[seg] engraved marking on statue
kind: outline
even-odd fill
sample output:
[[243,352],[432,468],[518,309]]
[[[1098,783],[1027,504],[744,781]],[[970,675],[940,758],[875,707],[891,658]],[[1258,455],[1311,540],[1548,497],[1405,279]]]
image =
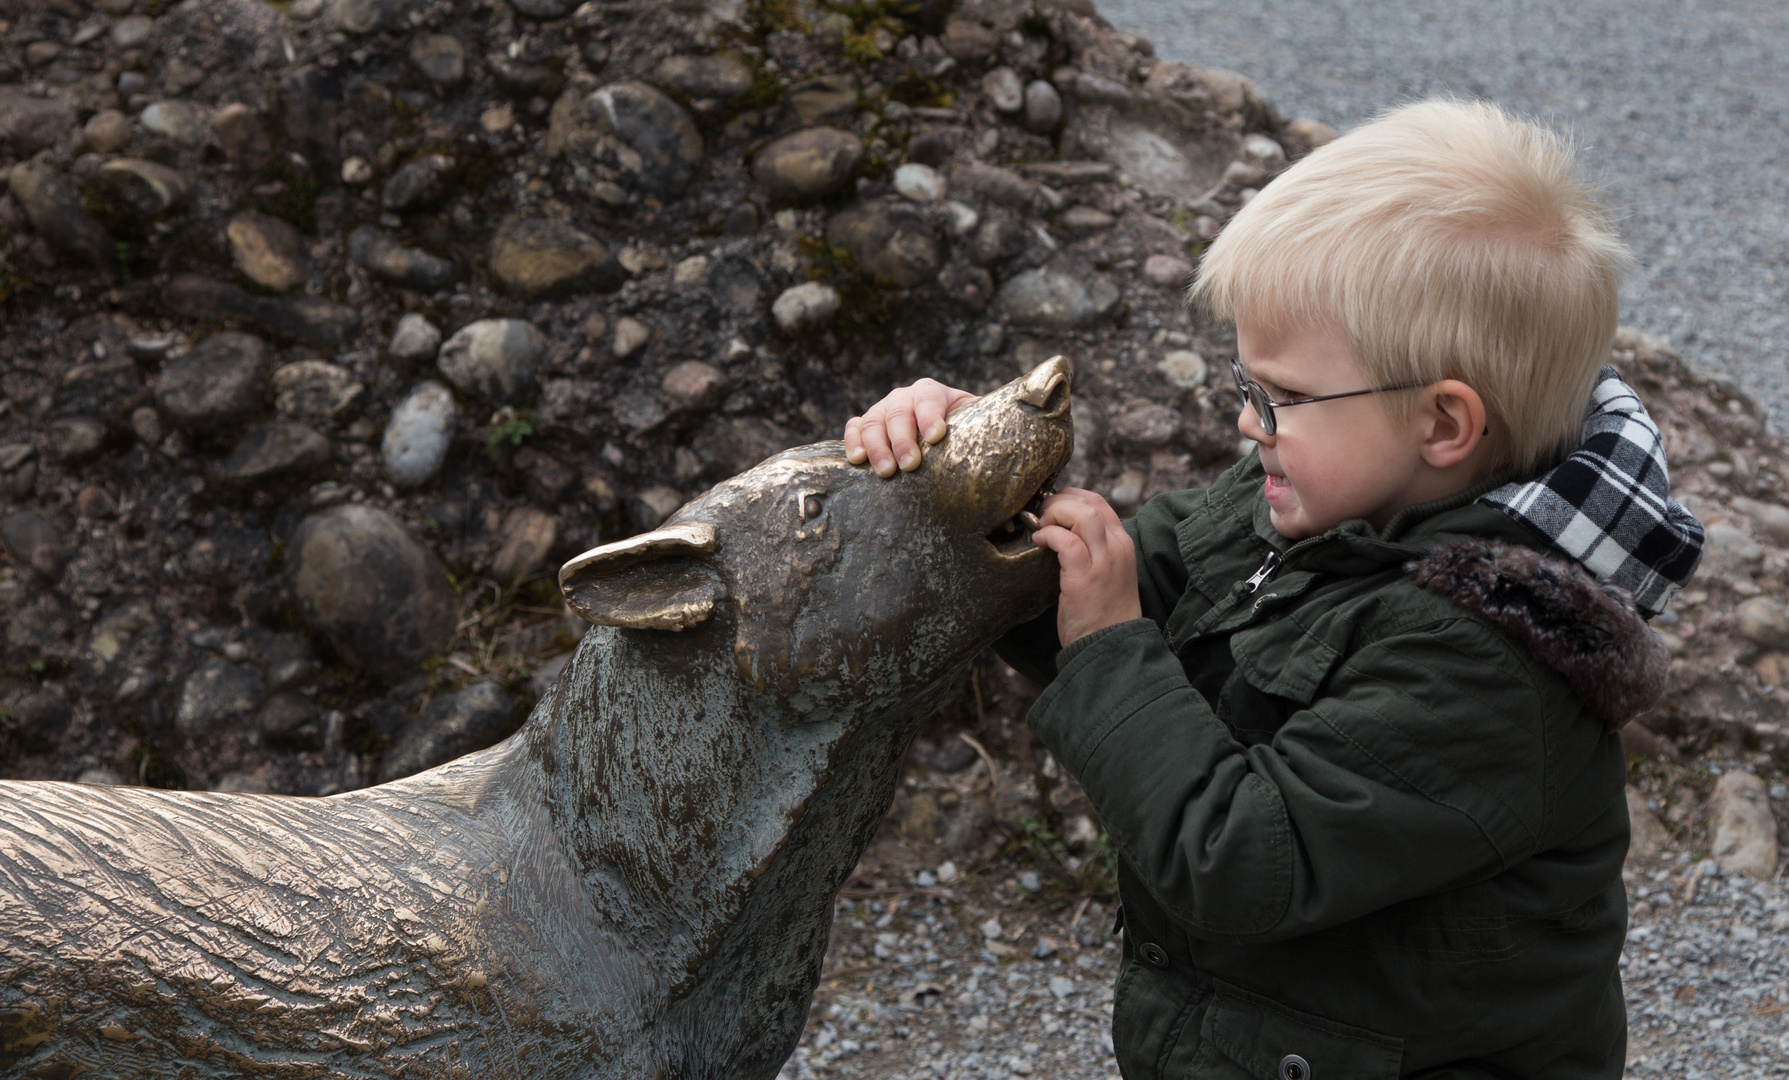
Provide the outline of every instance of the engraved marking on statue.
[[9,1075],[349,1077],[771,1078],[795,1047],[819,976],[836,894],[887,811],[914,730],[976,650],[1055,600],[1056,567],[1029,539],[1026,515],[1070,456],[1068,365],[1060,357],[959,411],[920,469],[887,482],[845,462],[839,442],[785,451],[684,506],[658,530],[584,553],[561,571],[568,603],[596,624],[521,732],[496,747],[385,786],[317,799],[14,782],[0,784],[0,1065]]

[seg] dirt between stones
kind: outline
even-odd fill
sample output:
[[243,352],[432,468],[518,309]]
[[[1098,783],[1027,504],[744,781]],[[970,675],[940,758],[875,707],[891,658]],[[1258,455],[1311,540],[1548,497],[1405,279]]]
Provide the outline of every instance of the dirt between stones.
[[[1188,314],[1180,294],[1204,246],[1252,193],[1333,133],[1318,120],[1284,118],[1237,74],[1158,61],[1147,41],[1112,30],[1085,0],[632,2],[539,0],[50,1],[0,17],[0,641],[0,775],[320,796],[434,764],[513,731],[581,633],[552,586],[559,563],[590,546],[652,527],[686,498],[786,446],[830,437],[891,386],[929,375],[982,391],[1060,351],[1076,363],[1077,452],[1063,481],[1098,489],[1125,513],[1155,493],[1204,483],[1237,459],[1231,335]],[[1097,1074],[1112,885],[1097,820],[1022,725],[1033,690],[986,656],[916,746],[885,836],[846,894],[827,984],[799,1070],[899,1060]],[[1780,442],[1753,401],[1657,341],[1624,330],[1612,354],[1664,427],[1677,492],[1711,527],[1705,569],[1657,625],[1675,657],[1667,701],[1628,729],[1639,868],[1667,901],[1708,854],[1731,859],[1786,813],[1789,525]],[[900,1048],[853,1035],[873,982],[890,976],[919,1018],[939,999],[971,1003],[967,1041],[936,1044],[916,1019]],[[1733,772],[1758,776],[1760,796],[1712,798]],[[961,957],[949,974],[919,978],[927,950]],[[1038,1017],[1036,1039],[1001,1033],[1018,1014]],[[367,602],[398,579],[413,602]],[[1093,1058],[1052,1059],[1058,1036]]]

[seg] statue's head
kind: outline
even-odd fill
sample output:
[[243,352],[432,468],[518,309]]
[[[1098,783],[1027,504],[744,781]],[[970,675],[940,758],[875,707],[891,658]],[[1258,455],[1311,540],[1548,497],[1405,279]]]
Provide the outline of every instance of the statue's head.
[[1072,452],[1068,363],[1059,357],[951,413],[947,438],[928,449],[921,467],[886,480],[845,460],[841,442],[819,443],[786,451],[713,488],[672,515],[656,530],[594,549],[564,564],[559,581],[570,606],[592,622],[675,639],[693,654],[729,655],[739,675],[759,691],[786,699],[795,715],[824,718],[841,702],[861,705],[910,689],[929,674],[951,670],[1007,628],[1053,603],[1057,590],[1055,557],[1031,543],[1028,518]]

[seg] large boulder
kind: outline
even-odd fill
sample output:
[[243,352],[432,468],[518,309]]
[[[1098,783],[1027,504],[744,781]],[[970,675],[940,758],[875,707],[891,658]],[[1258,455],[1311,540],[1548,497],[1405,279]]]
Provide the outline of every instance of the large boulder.
[[1145,85],[1139,88],[1084,72],[1064,86],[1078,103],[1065,137],[1078,150],[1117,166],[1146,192],[1195,203],[1223,179],[1227,165],[1242,155],[1245,132],[1264,126],[1269,110],[1244,77],[1227,71],[1166,62],[1155,64]]
[[74,108],[65,102],[54,98],[37,98],[16,87],[0,88],[0,148],[8,149],[22,159],[54,145],[59,138],[74,126],[77,118]]
[[438,368],[459,390],[500,402],[514,402],[532,393],[535,389],[537,364],[547,345],[547,338],[540,330],[524,320],[498,318],[478,320],[460,329],[441,346],[437,359]]
[[692,119],[669,97],[645,83],[627,82],[601,87],[587,99],[587,108],[602,141],[598,148],[599,159],[623,172],[644,195],[662,199],[678,195],[691,180],[704,155],[704,142]]
[[300,617],[311,631],[331,641],[343,661],[374,675],[395,680],[411,673],[421,661],[441,651],[453,637],[458,609],[441,562],[388,512],[359,504],[345,504],[305,518],[294,533],[286,553],[287,576]]
[[1772,880],[1778,865],[1778,840],[1776,823],[1764,781],[1754,774],[1736,770],[1724,773],[1717,782],[1708,809],[1711,839],[1711,853],[1724,872],[1740,874],[1761,881]]
[[1120,299],[1119,289],[1107,275],[1082,269],[1061,261],[1054,261],[1044,266],[1024,271],[1007,281],[997,293],[996,305],[1014,324],[1056,330],[1081,328],[1092,324],[1112,311]]
[[220,480],[237,485],[249,485],[311,472],[326,466],[331,459],[331,444],[326,437],[305,425],[284,420],[276,420],[251,429],[244,435],[230,455],[217,467],[216,474]]
[[526,297],[539,297],[586,289],[608,292],[619,288],[626,276],[621,264],[601,241],[565,223],[539,218],[508,217],[501,223],[491,242],[490,267],[508,291]]
[[822,198],[840,189],[851,177],[864,152],[863,142],[854,134],[829,127],[822,126],[792,133],[766,145],[755,154],[752,163],[753,176],[775,200],[802,201]]
[[943,263],[944,249],[938,230],[922,212],[904,200],[897,198],[857,205],[836,215],[827,223],[827,243],[849,249],[864,275],[886,279],[898,288],[912,288],[936,277]]
[[258,412],[265,401],[271,352],[263,340],[245,333],[228,331],[209,337],[188,353],[164,367],[155,381],[155,397],[161,412],[179,428],[190,431],[208,431],[246,421]]
[[455,276],[455,267],[452,261],[417,248],[403,245],[370,226],[363,225],[356,228],[349,238],[348,248],[350,259],[364,268],[396,284],[419,290],[436,290],[448,284]]
[[428,482],[440,469],[451,445],[454,426],[458,418],[458,407],[451,392],[439,382],[427,381],[414,388],[392,411],[381,444],[381,451],[387,476],[400,487],[415,487]]
[[73,184],[50,169],[39,165],[21,164],[12,168],[9,178],[9,190],[37,232],[59,253],[96,266],[109,266],[117,258],[114,242],[105,228],[85,210],[80,194]]
[[264,679],[258,669],[248,664],[236,664],[214,659],[203,664],[190,675],[181,687],[176,710],[176,727],[187,736],[201,736],[249,715],[259,706],[265,695]]
[[285,221],[252,211],[245,211],[233,216],[226,228],[226,234],[236,266],[255,283],[276,292],[288,292],[304,284],[309,274],[309,258],[306,244],[301,234]]

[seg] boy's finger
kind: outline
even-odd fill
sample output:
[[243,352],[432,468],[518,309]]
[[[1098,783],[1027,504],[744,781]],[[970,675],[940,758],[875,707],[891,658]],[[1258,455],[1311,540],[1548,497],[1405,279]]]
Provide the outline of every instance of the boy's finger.
[[868,455],[864,448],[862,435],[863,417],[853,417],[847,422],[843,437],[847,460],[850,464],[857,465],[865,463],[868,459]]
[[1058,526],[1046,526],[1032,532],[1032,541],[1038,546],[1050,549],[1057,554],[1060,571],[1063,576],[1073,577],[1085,574],[1092,564],[1091,556],[1081,537],[1069,529]]
[[886,426],[878,410],[873,408],[863,419],[861,429],[866,457],[873,470],[882,478],[892,477],[897,470],[894,457],[890,450]]
[[887,419],[887,432],[894,459],[902,470],[911,471],[919,466],[922,456],[912,403],[904,402],[905,408],[890,408]]
[[936,392],[916,393],[915,398],[915,417],[917,428],[926,444],[935,444],[943,439],[948,429],[946,417],[948,406],[948,397],[941,385]]
[[1098,518],[1104,503],[1091,493],[1080,489],[1067,489],[1046,498],[1041,507],[1040,520],[1044,525],[1054,524],[1079,531],[1083,525]]

